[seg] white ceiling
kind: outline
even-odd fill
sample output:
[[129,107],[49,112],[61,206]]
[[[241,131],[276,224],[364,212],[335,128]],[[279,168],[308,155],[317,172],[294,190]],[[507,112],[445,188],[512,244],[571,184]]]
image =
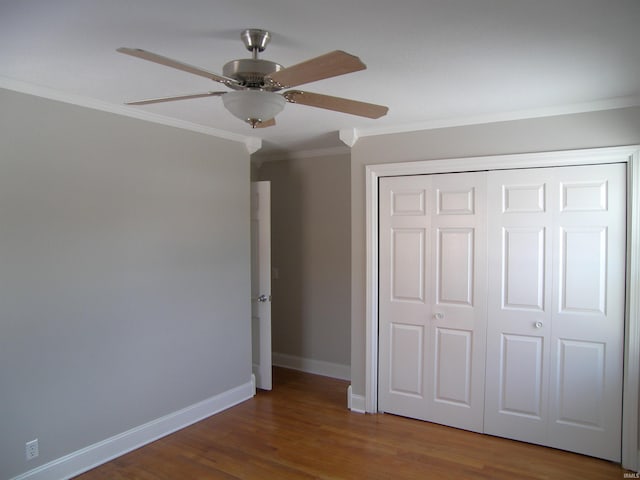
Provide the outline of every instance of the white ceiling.
[[[504,119],[526,117],[640,104],[640,0],[204,0],[0,0],[0,86],[11,86],[104,107],[165,117],[236,138],[261,137],[264,155],[344,147],[337,136],[340,129],[362,135]],[[250,56],[239,39],[241,30],[251,27],[272,31],[272,40],[262,57],[287,66],[339,48],[360,57],[368,66],[367,70],[302,86],[305,90],[386,105],[391,109],[386,117],[373,120],[288,103],[273,128],[254,130],[228,113],[216,97],[136,107],[121,105],[124,101],[222,89],[220,83],[117,53],[118,46],[142,48],[219,73],[227,61]]]

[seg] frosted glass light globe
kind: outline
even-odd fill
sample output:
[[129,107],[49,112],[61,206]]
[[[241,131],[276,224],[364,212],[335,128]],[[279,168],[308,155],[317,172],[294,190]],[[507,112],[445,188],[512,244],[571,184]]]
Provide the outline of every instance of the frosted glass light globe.
[[266,121],[272,119],[283,110],[286,102],[285,98],[280,94],[258,90],[242,90],[225,93],[222,97],[223,103],[226,109],[236,117],[252,124]]

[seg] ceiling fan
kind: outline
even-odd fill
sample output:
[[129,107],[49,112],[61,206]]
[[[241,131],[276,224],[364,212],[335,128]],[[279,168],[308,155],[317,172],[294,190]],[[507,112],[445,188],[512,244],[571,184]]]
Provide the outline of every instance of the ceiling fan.
[[252,54],[251,58],[233,60],[223,65],[223,76],[142,49],[121,47],[118,52],[211,79],[224,85],[233,91],[215,91],[127,102],[128,105],[140,105],[197,98],[217,96],[221,97],[225,108],[235,116],[248,123],[253,128],[261,128],[275,125],[275,116],[283,110],[286,103],[294,103],[375,119],[383,116],[389,111],[387,107],[339,97],[325,95],[298,90],[289,90],[277,93],[284,89],[365,69],[366,65],[357,57],[339,50],[334,51],[286,68],[275,62],[258,58],[258,54],[264,51],[271,38],[270,32],[260,29],[246,29],[240,35],[245,46]]

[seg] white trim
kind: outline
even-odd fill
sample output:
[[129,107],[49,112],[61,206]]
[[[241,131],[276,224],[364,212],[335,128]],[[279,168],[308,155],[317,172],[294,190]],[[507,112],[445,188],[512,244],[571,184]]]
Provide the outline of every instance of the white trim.
[[384,126],[354,129],[354,136],[357,138],[387,134],[402,133],[452,127],[529,119],[581,113],[640,106],[640,95],[621,97],[598,101],[543,108],[489,114],[443,119],[399,125]]
[[378,378],[378,360],[377,356],[378,334],[378,204],[377,187],[379,178],[386,176],[506,169],[512,169],[516,165],[521,168],[613,163],[627,163],[629,171],[628,206],[627,287],[625,329],[625,367],[623,409],[622,466],[635,471],[640,464],[640,452],[638,455],[638,389],[640,385],[640,193],[640,145],[631,146],[511,155],[490,156],[374,165],[366,166],[366,317],[365,322],[366,361],[365,396],[366,412],[373,413],[377,412]]
[[55,480],[73,477],[158,439],[231,407],[251,398],[253,394],[252,384],[251,381],[178,411],[169,414],[92,445],[86,447],[17,476],[11,480]]
[[379,276],[378,263],[378,207],[379,203],[378,194],[378,174],[372,167],[366,166],[366,220],[366,278],[365,282],[366,294],[366,301],[365,310],[366,314],[365,333],[366,370],[365,389],[365,411],[369,413],[377,412],[378,372],[378,307],[379,303],[378,296],[378,280]]
[[244,143],[249,153],[254,153],[250,150],[259,145],[255,151],[261,147],[262,140],[256,137],[241,135],[194,123],[151,113],[137,108],[123,105],[118,105],[78,95],[62,92],[52,89],[0,76],[0,88],[14,91],[91,109],[115,114],[172,127],[196,132],[220,138]]
[[246,147],[249,154],[253,154],[262,148],[262,139],[261,139],[257,137],[248,137],[244,139],[245,147]]
[[343,143],[349,147],[353,147],[359,138],[357,129],[353,128],[343,129],[339,130],[339,138]]
[[640,152],[636,151],[628,164],[627,175],[628,194],[627,213],[627,286],[626,294],[627,304],[625,331],[625,342],[623,408],[622,464],[625,468],[636,471],[640,468],[640,455],[637,451],[638,447],[638,418],[640,367],[640,222]]
[[348,409],[356,413],[365,413],[365,397],[360,395],[354,395],[352,391],[352,387],[353,386],[349,385],[347,391],[347,401]]
[[272,362],[274,366],[282,367],[305,372],[329,377],[344,380],[350,380],[351,376],[349,365],[340,364],[296,356],[282,353],[272,352]]

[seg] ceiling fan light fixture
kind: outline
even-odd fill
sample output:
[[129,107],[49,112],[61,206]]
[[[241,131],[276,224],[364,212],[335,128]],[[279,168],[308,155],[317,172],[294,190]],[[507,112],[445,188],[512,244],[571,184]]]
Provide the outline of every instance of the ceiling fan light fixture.
[[286,102],[285,98],[281,95],[276,93],[258,90],[241,90],[226,93],[222,97],[223,103],[226,109],[234,116],[253,125],[272,119],[283,110]]

